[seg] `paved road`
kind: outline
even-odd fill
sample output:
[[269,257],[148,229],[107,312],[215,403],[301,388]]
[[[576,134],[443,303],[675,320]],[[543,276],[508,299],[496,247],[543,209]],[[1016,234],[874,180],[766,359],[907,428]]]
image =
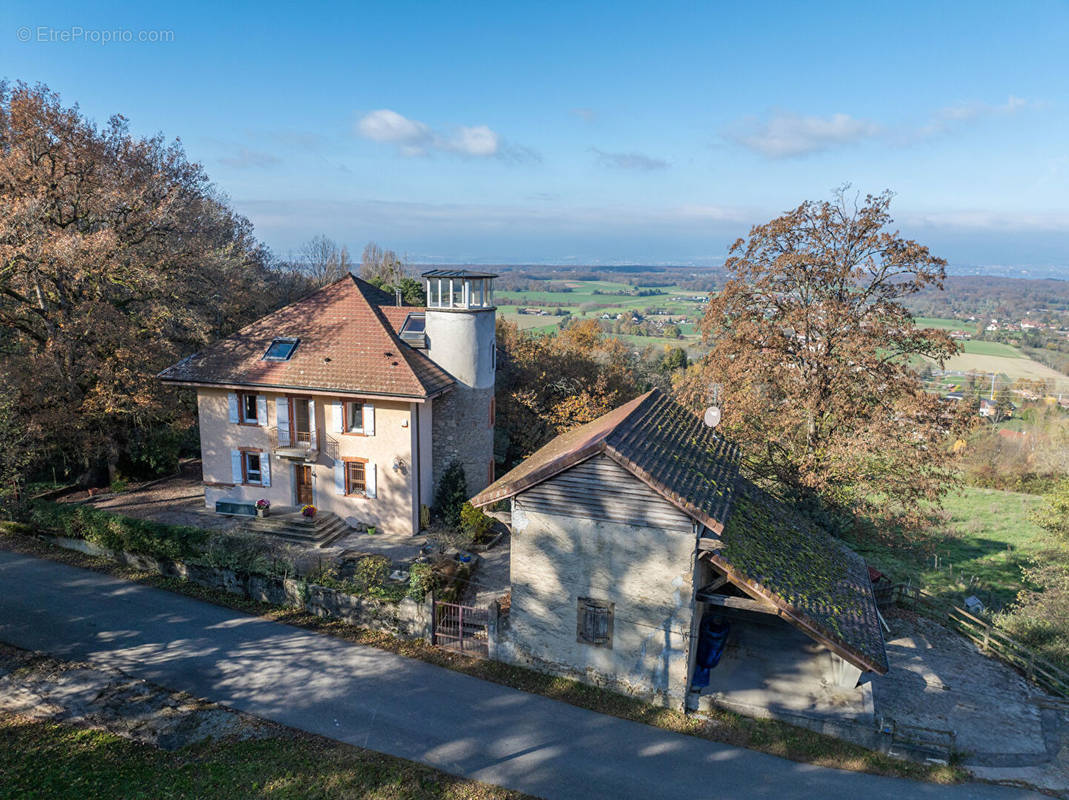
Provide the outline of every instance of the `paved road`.
[[363,747],[419,761],[444,770],[556,800],[683,798],[733,798],[789,800],[793,798],[939,799],[1040,797],[1023,791],[983,785],[945,787],[815,767],[620,720],[390,654],[91,572],[0,550],[0,641],[72,658],[91,660],[285,724]]

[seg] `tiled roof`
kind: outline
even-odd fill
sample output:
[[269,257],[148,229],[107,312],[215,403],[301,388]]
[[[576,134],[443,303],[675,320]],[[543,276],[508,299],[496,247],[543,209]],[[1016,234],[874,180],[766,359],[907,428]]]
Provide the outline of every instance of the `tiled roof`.
[[736,486],[731,513],[721,537],[723,548],[710,554],[710,561],[724,571],[734,583],[774,604],[786,618],[860,668],[883,674],[889,669],[867,563],[856,553],[785,502],[740,476]]
[[716,532],[721,530],[729,510],[731,493],[738,470],[738,453],[735,445],[718,436],[697,417],[656,389],[633,400],[598,419],[556,438],[478,495],[472,502],[477,505],[483,505],[512,496],[602,451],[645,482],[686,513]]
[[[421,308],[394,307],[394,297],[361,280],[350,275],[258,320],[235,333],[159,373],[163,381],[184,384],[214,384],[327,391],[421,398],[431,396],[453,385],[453,378],[425,355],[399,340],[396,331],[406,315]],[[273,339],[285,337],[299,338],[299,343],[289,361],[266,361],[262,358]]]
[[774,605],[785,618],[860,668],[882,673],[888,670],[883,640],[866,566],[859,556],[785,503],[739,474],[737,447],[707,428],[699,418],[656,389],[575,430],[560,435],[475,497],[471,503],[479,507],[518,494],[602,451],[718,537],[723,546],[709,553],[709,559],[741,589]]

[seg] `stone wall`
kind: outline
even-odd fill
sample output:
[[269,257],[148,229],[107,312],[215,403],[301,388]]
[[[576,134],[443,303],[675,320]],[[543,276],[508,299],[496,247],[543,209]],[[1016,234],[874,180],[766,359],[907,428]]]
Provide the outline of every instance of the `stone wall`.
[[323,617],[338,619],[360,627],[382,631],[404,638],[431,638],[431,606],[429,602],[418,603],[407,596],[396,604],[376,599],[352,595],[338,590],[288,578],[237,572],[227,569],[197,565],[122,551],[113,551],[88,541],[63,537],[42,537],[58,546],[92,555],[105,556],[133,568],[189,581],[196,584],[268,604],[292,607]]
[[473,496],[489,484],[490,466],[493,460],[493,428],[490,424],[491,401],[494,396],[494,388],[474,389],[459,385],[451,391],[433,401],[432,433],[433,483],[436,490],[443,471],[456,459],[464,465],[469,495]]
[[[592,683],[683,709],[688,677],[696,539],[691,529],[672,530],[533,511],[524,507],[522,493],[513,503],[511,554],[511,609],[497,645],[498,658]],[[578,598],[589,598],[613,604],[612,647],[595,646],[577,640]],[[636,480],[636,492],[645,485]]]

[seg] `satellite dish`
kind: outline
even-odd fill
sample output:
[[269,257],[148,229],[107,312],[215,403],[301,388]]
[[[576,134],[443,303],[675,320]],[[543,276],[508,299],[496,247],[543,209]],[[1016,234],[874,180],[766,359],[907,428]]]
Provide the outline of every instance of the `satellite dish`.
[[721,422],[721,412],[718,406],[711,406],[705,410],[703,420],[705,425],[710,428],[715,428]]

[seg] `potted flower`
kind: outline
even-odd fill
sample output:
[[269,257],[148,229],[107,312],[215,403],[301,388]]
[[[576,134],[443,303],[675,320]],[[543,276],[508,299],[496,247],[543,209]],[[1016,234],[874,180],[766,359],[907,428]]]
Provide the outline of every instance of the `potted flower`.
[[256,501],[255,505],[257,516],[262,518],[268,516],[268,512],[271,504],[269,500],[262,498]]
[[301,513],[305,518],[312,519],[315,517],[317,510],[315,506],[310,504],[305,504],[301,509]]

